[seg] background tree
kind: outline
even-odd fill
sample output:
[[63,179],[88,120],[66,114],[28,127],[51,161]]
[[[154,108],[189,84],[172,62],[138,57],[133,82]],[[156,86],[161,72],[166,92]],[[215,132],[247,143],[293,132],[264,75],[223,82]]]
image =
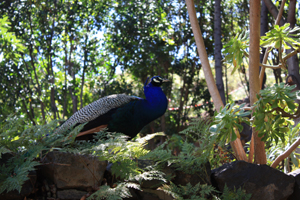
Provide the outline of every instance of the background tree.
[[215,2],[214,9],[214,39],[215,43],[214,54],[215,62],[216,80],[217,88],[218,88],[222,101],[224,105],[226,104],[224,86],[223,81],[222,62],[222,58],[221,51],[222,47],[221,38],[221,2],[220,0],[216,0]]
[[[7,85],[7,89],[22,96],[21,105],[27,115],[33,123],[41,119],[49,119],[64,118],[69,116],[78,109],[77,96],[80,96],[80,100],[87,97],[89,98],[88,102],[95,100],[89,95],[85,97],[82,93],[86,75],[96,74],[101,70],[95,69],[99,66],[101,58],[98,53],[100,46],[100,38],[88,38],[89,34],[94,34],[100,29],[102,17],[105,13],[107,4],[101,2],[83,1],[78,1],[74,3],[68,2],[63,2],[54,0],[54,1],[25,2],[15,1],[8,3],[2,3],[1,16],[7,15],[11,21],[11,28],[9,31],[14,32],[17,38],[21,40],[25,47],[22,57],[18,60],[18,70],[12,77],[26,77],[27,80],[14,81],[20,84],[19,88]],[[10,106],[13,108],[19,108],[17,100]],[[9,75],[4,73],[4,77]],[[2,68],[5,68],[5,62]],[[93,85],[92,81],[88,82]],[[72,103],[70,107],[70,99]],[[79,76],[81,77],[81,84]]]

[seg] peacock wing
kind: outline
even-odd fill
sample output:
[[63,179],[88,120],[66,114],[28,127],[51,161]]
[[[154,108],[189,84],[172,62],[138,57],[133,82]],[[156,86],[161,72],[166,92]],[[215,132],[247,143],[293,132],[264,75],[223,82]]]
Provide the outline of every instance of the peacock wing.
[[56,130],[55,133],[62,133],[67,130],[73,126],[77,124],[80,124],[92,121],[100,116],[101,116],[107,113],[113,109],[120,107],[134,100],[140,99],[139,97],[131,96],[124,94],[114,94],[99,99],[84,107],[75,113]]

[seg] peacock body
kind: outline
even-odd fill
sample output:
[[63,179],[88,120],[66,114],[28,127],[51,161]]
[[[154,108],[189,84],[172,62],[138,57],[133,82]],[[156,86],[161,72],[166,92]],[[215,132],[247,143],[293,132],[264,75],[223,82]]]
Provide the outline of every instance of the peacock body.
[[148,85],[148,79],[147,79],[144,86],[145,99],[124,94],[117,94],[106,96],[86,106],[75,113],[63,124],[57,129],[56,133],[60,133],[72,127],[81,124],[86,123],[78,136],[89,134],[100,131],[103,128],[107,128],[111,132],[119,132],[129,136],[130,137],[135,137],[140,132],[143,127],[164,114],[167,108],[168,104],[167,98],[160,87],[163,83],[169,81],[158,76],[154,76]]

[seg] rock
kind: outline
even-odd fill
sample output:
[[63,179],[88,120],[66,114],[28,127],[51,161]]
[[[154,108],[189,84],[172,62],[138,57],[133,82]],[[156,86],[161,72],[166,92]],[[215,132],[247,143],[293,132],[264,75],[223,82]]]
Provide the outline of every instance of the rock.
[[206,184],[211,185],[211,169],[210,164],[208,161],[205,165],[195,172],[197,173],[191,174],[185,173],[181,171],[176,170],[175,172],[175,176],[171,181],[175,184],[184,186],[188,184],[186,183],[191,183],[193,186],[200,182],[202,184]]
[[136,190],[130,190],[132,197],[128,198],[124,198],[127,200],[174,200],[174,199],[171,195],[167,194],[163,191],[158,189],[154,190],[150,189],[142,189],[142,191]]
[[73,189],[68,189],[70,190],[65,190],[57,191],[57,197],[61,200],[80,200],[83,196],[87,194],[87,192],[85,191],[81,191]]
[[42,161],[43,165],[40,166],[40,170],[43,176],[51,180],[55,184],[58,189],[78,189],[85,190],[89,188],[93,188],[99,186],[101,183],[107,163],[106,161],[99,161],[97,157],[89,155],[82,155],[60,152],[55,151],[47,154]]
[[215,187],[221,191],[223,191],[225,183],[230,190],[241,188],[247,192],[245,193],[252,194],[251,199],[254,200],[286,200],[293,192],[295,182],[294,178],[266,165],[258,165],[249,163],[242,161],[236,161],[231,163],[228,163],[212,171],[212,182]]
[[171,195],[167,194],[163,191],[158,189],[157,190],[147,189],[143,189],[144,195],[141,196],[143,196],[142,200],[152,200],[156,199],[161,200],[174,200],[174,199]]
[[294,177],[295,181],[294,191],[292,195],[287,199],[289,200],[293,200],[300,199],[300,169],[298,169],[288,174],[289,175],[293,177]]

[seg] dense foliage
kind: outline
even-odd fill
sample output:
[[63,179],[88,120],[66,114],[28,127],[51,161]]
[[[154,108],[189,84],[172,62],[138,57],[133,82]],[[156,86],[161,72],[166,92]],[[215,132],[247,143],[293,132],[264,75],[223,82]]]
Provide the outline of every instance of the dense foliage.
[[[28,173],[36,168],[34,167],[40,164],[46,154],[51,151],[58,151],[78,154],[92,154],[97,156],[102,160],[106,160],[113,164],[111,170],[114,175],[119,178],[114,180],[114,187],[107,185],[100,186],[98,190],[89,197],[89,199],[101,199],[105,198],[112,199],[122,199],[130,196],[129,188],[141,190],[141,184],[146,180],[159,180],[163,183],[162,190],[178,199],[206,199],[207,195],[213,195],[217,199],[216,189],[210,185],[198,183],[194,186],[190,184],[184,185],[176,185],[170,181],[172,177],[166,176],[162,171],[166,166],[170,166],[176,170],[189,174],[195,174],[205,170],[205,163],[210,162],[219,167],[222,163],[217,161],[218,153],[215,152],[215,144],[220,143],[216,136],[209,132],[210,122],[195,120],[189,128],[183,131],[179,137],[182,142],[174,146],[174,139],[167,140],[164,144],[152,151],[147,150],[144,148],[148,140],[156,136],[162,136],[162,133],[158,133],[127,142],[127,137],[121,134],[111,133],[108,138],[106,132],[101,132],[96,135],[94,141],[74,141],[76,135],[83,126],[79,126],[72,130],[68,130],[65,134],[51,134],[57,123],[55,120],[45,125],[27,126],[24,119],[17,119],[11,115],[0,127],[0,155],[10,155],[6,162],[0,166],[1,173],[0,180],[0,193],[15,190],[20,192],[22,185],[28,178]],[[232,192],[227,191],[221,197],[227,199],[234,194]],[[149,164],[145,167],[139,165],[139,160],[147,160]],[[181,150],[178,156],[174,155],[174,148],[177,146]],[[238,196],[243,197],[244,193],[240,191]]]
[[[143,97],[142,85],[147,76],[160,75],[170,79],[173,83],[163,88],[170,101],[170,108],[175,108],[163,117],[159,123],[152,124],[145,132],[162,131],[169,133],[180,131],[189,122],[193,110],[204,110],[212,112],[213,107],[210,101],[210,96],[204,80],[200,78],[201,63],[198,58],[186,7],[184,2],[163,0],[157,1],[89,1],[85,0],[71,1],[63,1],[51,0],[49,1],[6,1],[0,3],[1,35],[0,71],[1,85],[0,100],[3,106],[0,112],[0,119],[3,120],[10,114],[22,115],[28,119],[28,123],[39,124],[56,119],[66,119],[79,109],[97,99],[106,95],[116,93],[125,93]],[[209,56],[213,55],[213,14],[212,1],[197,1],[196,6]],[[240,10],[231,3],[223,2],[222,8],[234,11],[231,16],[222,13],[223,20],[227,22],[235,22],[230,27],[224,22],[224,38],[228,38],[233,33],[229,30],[240,25],[247,18],[240,18],[233,13]],[[241,9],[246,9],[247,2],[240,1]],[[234,19],[238,19],[237,25]]]

